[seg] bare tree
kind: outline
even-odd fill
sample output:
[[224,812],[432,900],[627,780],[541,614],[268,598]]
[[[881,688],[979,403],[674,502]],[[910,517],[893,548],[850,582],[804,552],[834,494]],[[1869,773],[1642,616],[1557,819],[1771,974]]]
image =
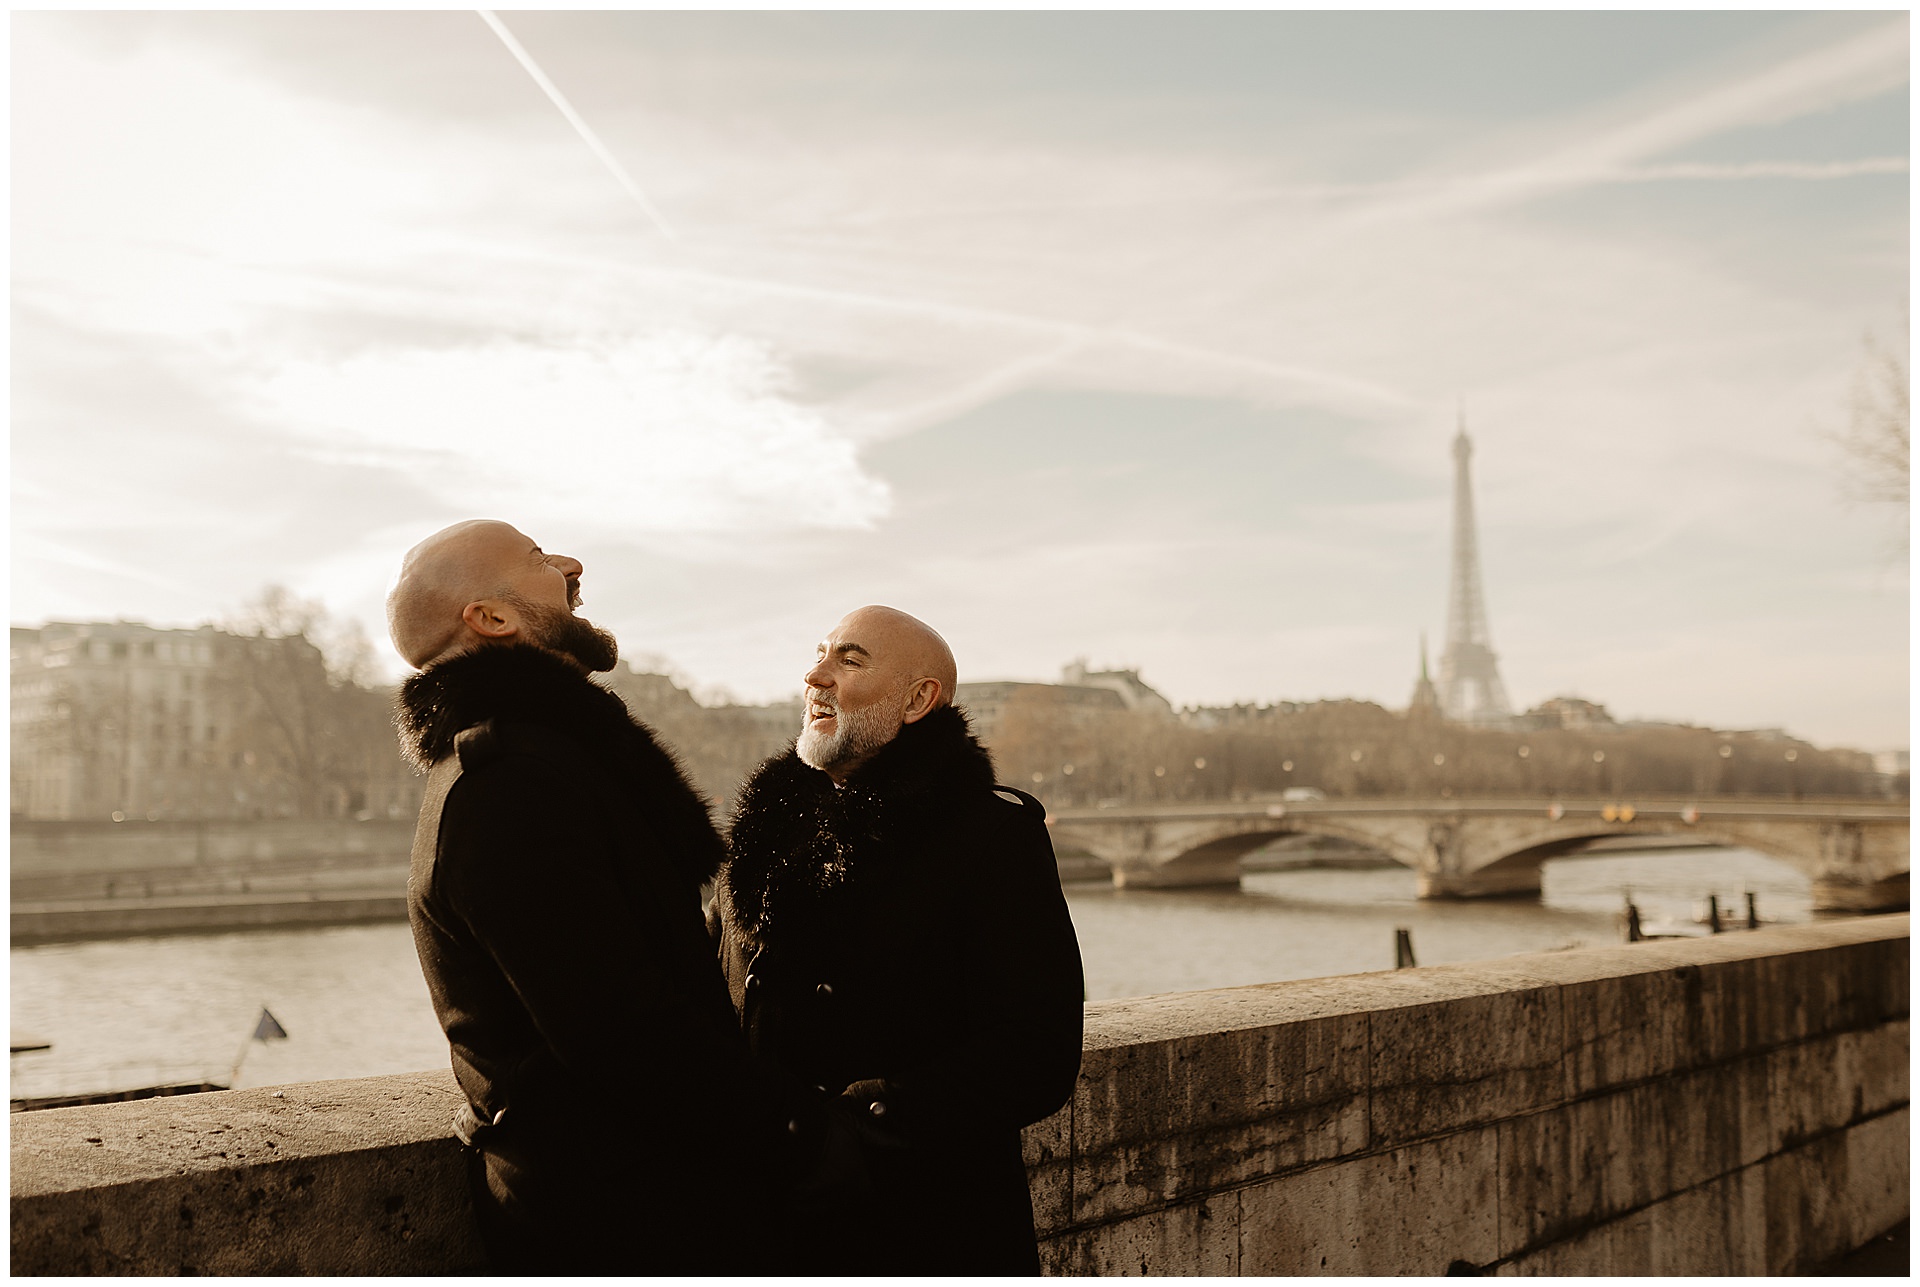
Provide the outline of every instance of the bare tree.
[[1842,449],[1845,463],[1845,487],[1850,500],[1896,506],[1899,511],[1902,548],[1906,548],[1910,490],[1910,374],[1906,343],[1888,348],[1868,332],[1864,341],[1865,353],[1855,377],[1847,429],[1826,435]]
[[320,601],[300,598],[281,586],[269,585],[226,622],[226,628],[239,639],[234,678],[244,692],[251,734],[301,817],[360,812],[366,805],[368,792],[398,755],[388,723],[386,696],[376,690],[372,649],[358,621],[335,621]]

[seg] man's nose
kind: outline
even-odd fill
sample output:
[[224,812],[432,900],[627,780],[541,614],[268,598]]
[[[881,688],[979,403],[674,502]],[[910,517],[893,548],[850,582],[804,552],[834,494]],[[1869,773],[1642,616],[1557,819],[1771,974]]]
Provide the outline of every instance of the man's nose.
[[580,561],[570,556],[562,555],[549,555],[548,562],[570,579],[576,579],[582,575],[584,567]]
[[803,683],[807,686],[813,688],[830,688],[832,684],[832,678],[830,670],[825,659],[821,659],[803,675]]

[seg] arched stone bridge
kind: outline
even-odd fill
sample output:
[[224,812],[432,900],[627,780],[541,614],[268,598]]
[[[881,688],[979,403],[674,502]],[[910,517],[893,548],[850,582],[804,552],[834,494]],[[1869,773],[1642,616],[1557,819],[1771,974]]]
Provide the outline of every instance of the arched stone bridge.
[[1642,798],[1630,800],[1355,800],[1229,802],[1065,809],[1048,819],[1057,848],[1084,850],[1110,863],[1118,887],[1174,887],[1238,883],[1240,858],[1278,836],[1299,834],[1335,837],[1372,849],[1418,871],[1422,898],[1474,897],[1538,893],[1541,863],[1617,835],[1668,835],[1754,850],[1793,865],[1811,879],[1817,909],[1866,910],[1906,905],[1909,869],[1909,805],[1903,801]]

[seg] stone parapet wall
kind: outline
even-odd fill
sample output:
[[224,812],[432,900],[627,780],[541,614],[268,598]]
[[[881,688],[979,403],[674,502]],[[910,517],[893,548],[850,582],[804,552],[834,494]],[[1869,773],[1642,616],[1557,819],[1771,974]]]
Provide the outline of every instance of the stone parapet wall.
[[[1858,1246],[1906,1218],[1908,1195],[1908,917],[1901,915],[1728,935],[1089,1005],[1085,1064],[1072,1104],[1025,1134],[1044,1264],[1055,1274],[1506,1273],[1778,1273],[1806,1267]],[[52,1110],[12,1118],[12,1272],[429,1273],[479,1269],[461,1153],[447,1126],[458,1092],[442,1072]]]
[[483,1266],[467,1190],[464,1152],[449,1127],[460,1098],[449,1071],[202,1094],[15,1114],[11,1121],[10,1269],[13,1274],[346,1275],[478,1272]]
[[1906,1218],[1908,1197],[1908,917],[1899,915],[1674,942],[1641,944],[1090,1005],[1087,1050],[1073,1104],[1026,1136],[1045,1266],[1054,1274],[1440,1274],[1444,1272],[1736,1274],[1791,1273],[1857,1247]]

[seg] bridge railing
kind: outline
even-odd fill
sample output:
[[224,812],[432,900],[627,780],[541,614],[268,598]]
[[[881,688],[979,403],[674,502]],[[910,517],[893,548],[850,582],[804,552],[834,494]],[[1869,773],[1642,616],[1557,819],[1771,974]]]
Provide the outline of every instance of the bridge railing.
[[1548,815],[1556,809],[1565,814],[1600,814],[1628,803],[1643,818],[1669,816],[1683,820],[1690,811],[1702,816],[1854,820],[1904,820],[1910,817],[1910,801],[1879,798],[1799,798],[1758,796],[1648,795],[1625,792],[1601,795],[1584,793],[1548,796],[1392,796],[1338,797],[1319,800],[1288,800],[1275,796],[1241,800],[1125,802],[1049,810],[1050,821],[1071,822],[1230,817],[1243,818],[1327,815],[1354,813]]

